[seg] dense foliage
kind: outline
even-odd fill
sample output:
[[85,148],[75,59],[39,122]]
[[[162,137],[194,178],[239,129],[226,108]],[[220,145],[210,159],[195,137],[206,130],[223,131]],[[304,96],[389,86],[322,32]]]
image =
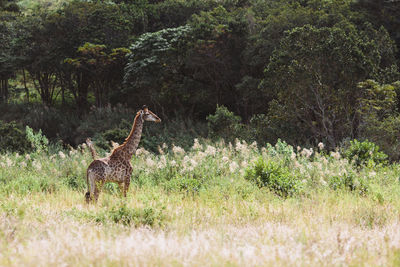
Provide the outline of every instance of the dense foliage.
[[290,172],[288,168],[284,166],[280,166],[280,164],[272,161],[270,162],[265,162],[261,157],[254,165],[254,166],[248,169],[246,175],[247,179],[256,183],[258,187],[266,187],[279,196],[286,197],[294,195],[299,192],[299,185],[300,181]]
[[25,152],[30,150],[30,144],[24,131],[19,128],[15,122],[5,123],[0,120],[0,151],[4,153],[8,151],[19,152]]
[[[295,145],[324,143],[328,149],[333,149],[352,139],[368,139],[379,145],[392,160],[399,160],[400,92],[398,65],[400,58],[400,1],[370,0],[308,0],[302,1],[280,0],[271,1],[257,0],[234,1],[228,0],[100,1],[68,0],[62,1],[20,1],[2,0],[0,4],[0,119],[6,122],[17,121],[21,130],[27,125],[37,131],[41,129],[52,142],[58,141],[75,146],[91,135],[104,149],[113,141],[121,141],[129,129],[133,113],[145,103],[164,120],[166,126],[144,139],[146,147],[155,151],[160,142],[184,144],[197,134],[231,141],[238,138],[260,143],[275,142],[279,137]],[[206,129],[206,119],[209,127],[208,135]]]
[[380,151],[379,147],[373,143],[367,140],[363,142],[359,142],[358,140],[350,141],[350,145],[344,152],[344,157],[345,157],[352,162],[357,166],[366,165],[371,165],[382,164],[386,163],[387,155]]
[[[400,164],[400,65],[400,0],[0,0],[0,266],[157,266],[161,265],[242,266],[319,266],[323,263],[328,266],[400,266]],[[84,141],[90,136],[100,157],[108,155],[111,147],[123,142],[130,131],[135,114],[144,103],[163,120],[160,124],[145,124],[136,155],[131,159],[133,170],[128,195],[123,198],[117,183],[105,183],[97,205],[84,205],[87,168],[93,160]]]

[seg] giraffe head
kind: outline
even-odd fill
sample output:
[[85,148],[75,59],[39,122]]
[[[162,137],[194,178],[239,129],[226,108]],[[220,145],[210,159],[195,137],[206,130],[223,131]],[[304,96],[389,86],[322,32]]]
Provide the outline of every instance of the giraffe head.
[[144,105],[142,109],[142,110],[138,111],[140,112],[140,115],[143,121],[150,121],[158,123],[161,122],[161,119],[156,115],[148,109],[146,105]]

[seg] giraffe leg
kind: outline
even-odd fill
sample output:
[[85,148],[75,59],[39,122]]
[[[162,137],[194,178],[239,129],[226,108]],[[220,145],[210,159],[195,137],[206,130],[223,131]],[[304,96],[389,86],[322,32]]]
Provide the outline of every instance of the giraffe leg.
[[92,198],[89,191],[85,193],[85,200],[88,205],[92,199]]
[[123,195],[124,191],[124,182],[118,182],[119,190],[120,190],[120,194]]
[[89,180],[89,174],[87,177],[87,182],[88,190],[85,194],[85,200],[88,205],[91,202],[92,198],[91,192],[90,194],[91,188],[90,190],[91,186]]
[[94,195],[94,199],[96,203],[97,203],[99,195],[104,183],[103,180],[101,180],[95,183]]
[[127,195],[128,189],[129,191],[130,179],[130,175],[125,177],[124,186],[124,197],[128,196]]
[[96,183],[97,175],[93,174],[94,173],[89,173],[88,178],[88,185],[89,189],[87,193],[85,195],[87,203],[95,199],[92,198],[95,196],[96,187]]

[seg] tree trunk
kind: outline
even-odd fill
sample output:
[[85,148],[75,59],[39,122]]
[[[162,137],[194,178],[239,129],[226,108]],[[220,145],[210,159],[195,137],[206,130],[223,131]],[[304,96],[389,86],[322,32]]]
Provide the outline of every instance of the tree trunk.
[[23,77],[23,82],[26,95],[27,102],[29,103],[30,101],[30,93],[28,87],[27,89],[26,78],[25,69],[22,69]]
[[61,86],[61,90],[62,100],[62,106],[65,106],[65,90],[64,86]]
[[9,95],[8,88],[8,78],[2,78],[0,84],[0,102],[6,103],[8,99],[8,93]]
[[[56,92],[57,88],[58,81],[58,77],[52,72],[29,72],[30,76],[31,76],[36,90],[37,90],[41,97],[42,101],[43,104],[47,106],[52,106],[54,102],[54,100],[57,96],[59,92]],[[35,83],[37,81],[39,84]]]
[[84,74],[81,74],[81,76],[77,82],[78,83],[77,92],[77,97],[76,102],[78,106],[79,109],[82,110],[86,107],[88,103],[87,100],[88,91],[89,87],[89,83],[87,78],[86,78]]

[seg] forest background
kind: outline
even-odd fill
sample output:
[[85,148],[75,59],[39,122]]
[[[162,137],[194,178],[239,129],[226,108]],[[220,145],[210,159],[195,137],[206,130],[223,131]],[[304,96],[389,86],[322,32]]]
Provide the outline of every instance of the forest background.
[[400,57],[400,2],[395,0],[300,0],[193,0],[37,1],[0,0],[0,150],[28,152],[31,144],[25,138],[25,125],[42,132],[53,143],[76,146],[91,136],[98,146],[108,150],[110,140],[121,143],[128,134],[135,113],[145,103],[164,120],[162,125],[146,127],[142,144],[147,149],[157,152],[157,146],[165,142],[187,147],[191,145],[194,137],[223,138],[227,141],[240,140],[256,141],[261,145],[275,142],[280,138],[291,144],[316,146],[320,141],[329,149],[345,146],[353,139],[369,140],[379,145],[392,161],[400,158],[399,140],[400,132],[400,78],[398,68]]
[[[400,73],[400,0],[165,0],[85,1],[47,0],[0,1],[0,266],[396,266],[400,266]],[[109,155],[110,147],[122,142],[129,133],[135,114],[145,104],[162,119],[162,123],[146,123],[139,147],[131,161],[133,171],[127,196],[123,198],[117,184],[106,183],[96,204],[86,205],[84,196],[88,189],[86,175],[92,156],[84,143],[87,137],[93,138],[99,157]]]

